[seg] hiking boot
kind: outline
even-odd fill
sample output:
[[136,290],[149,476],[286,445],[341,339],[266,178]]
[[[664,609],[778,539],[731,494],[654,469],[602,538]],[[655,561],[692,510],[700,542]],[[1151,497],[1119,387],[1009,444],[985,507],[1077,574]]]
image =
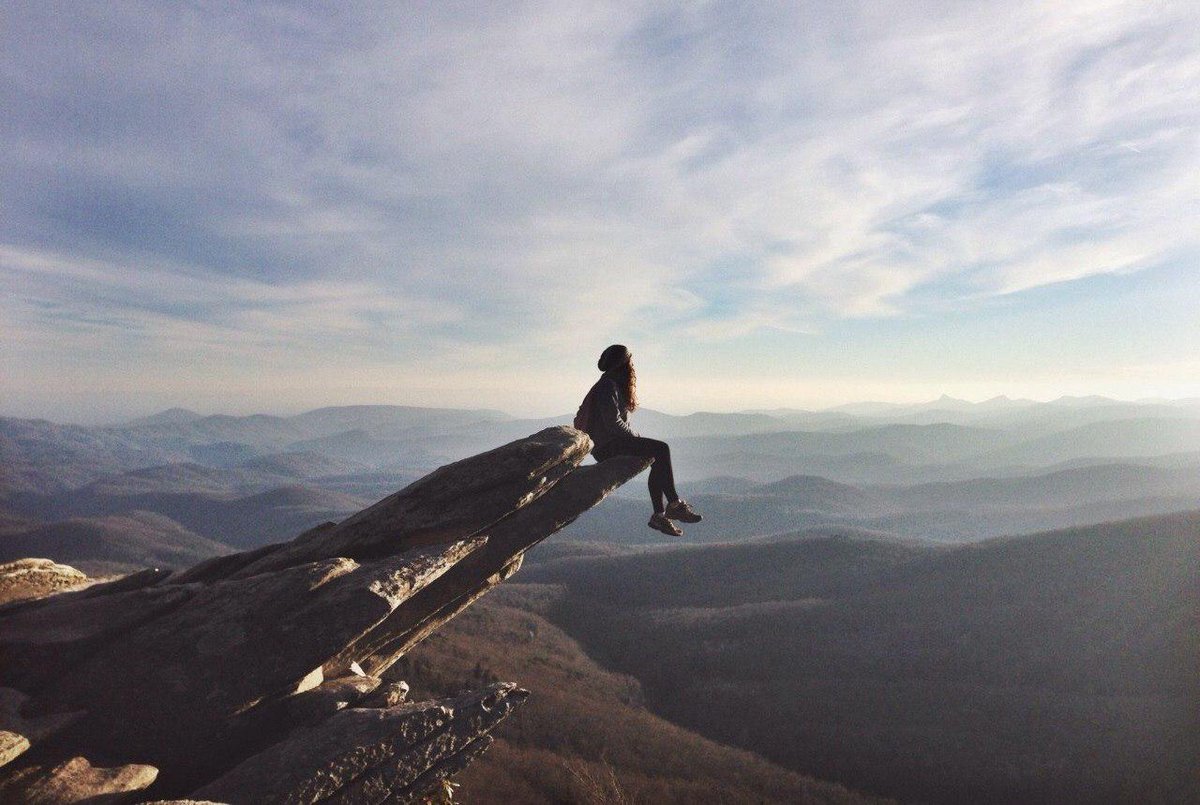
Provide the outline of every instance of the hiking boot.
[[663,514],[653,513],[648,523],[649,527],[671,536],[681,536],[684,532]]
[[688,523],[695,523],[699,522],[703,519],[701,515],[694,511],[686,501],[682,500],[678,500],[666,506],[665,516],[673,520],[677,520]]

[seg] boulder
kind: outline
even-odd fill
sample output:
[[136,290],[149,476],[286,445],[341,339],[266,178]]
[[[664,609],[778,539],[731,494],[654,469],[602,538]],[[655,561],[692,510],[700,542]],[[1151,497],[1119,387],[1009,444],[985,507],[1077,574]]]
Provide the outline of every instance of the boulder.
[[31,745],[29,739],[18,733],[7,730],[0,729],[0,766],[4,766],[25,752]]
[[19,770],[0,783],[0,802],[23,803],[27,805],[65,805],[69,803],[87,803],[91,805],[123,801],[128,793],[145,789],[153,783],[158,771],[150,765],[128,764],[105,768],[93,766],[85,757],[74,757],[54,766],[46,767],[34,765]]
[[38,598],[89,582],[89,578],[77,569],[42,558],[27,558],[0,564],[0,604]]

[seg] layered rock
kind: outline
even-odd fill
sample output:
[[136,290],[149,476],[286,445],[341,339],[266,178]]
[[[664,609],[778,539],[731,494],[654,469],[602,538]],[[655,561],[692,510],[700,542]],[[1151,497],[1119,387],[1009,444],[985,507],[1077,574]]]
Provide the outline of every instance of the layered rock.
[[[321,526],[284,543],[211,560],[174,576],[149,570],[114,582],[0,607],[0,681],[19,701],[0,728],[0,750],[13,758],[0,780],[11,791],[50,790],[54,779],[119,780],[125,791],[145,787],[143,799],[182,797],[230,802],[403,802],[418,797],[486,748],[490,729],[524,700],[526,692],[507,684],[452,700],[409,705],[400,686],[381,687],[378,676],[414,645],[519,568],[524,552],[580,515],[647,465],[642,459],[623,457],[585,468],[578,465],[591,447],[586,435],[561,426],[442,468],[343,522]],[[29,735],[34,724],[54,723],[58,732]],[[86,757],[109,775],[82,772]]]
[[451,700],[394,706],[386,709],[345,708],[316,726],[297,729],[284,740],[249,758],[193,795],[215,801],[245,801],[259,803],[310,802],[379,802],[389,798],[401,800],[420,794],[428,787],[422,781],[434,781],[456,770],[463,752],[483,751],[492,740],[485,734],[525,700],[529,693],[505,682]]

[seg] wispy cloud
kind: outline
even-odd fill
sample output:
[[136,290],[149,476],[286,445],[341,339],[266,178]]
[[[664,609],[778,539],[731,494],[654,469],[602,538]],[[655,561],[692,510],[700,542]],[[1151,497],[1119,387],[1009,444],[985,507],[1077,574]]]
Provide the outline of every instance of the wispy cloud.
[[759,331],[810,335],[841,321],[888,319],[968,308],[984,300],[1200,256],[1195,227],[1179,225],[1200,212],[1200,16],[1188,3],[736,4],[305,5],[17,4],[7,10],[0,59],[0,174],[4,196],[0,264],[7,348],[92,352],[98,361],[161,360],[186,347],[259,358],[280,353],[403,366],[433,354],[464,372],[486,356],[498,372],[530,367],[520,352],[571,361],[611,339],[653,339],[663,348],[737,341]]

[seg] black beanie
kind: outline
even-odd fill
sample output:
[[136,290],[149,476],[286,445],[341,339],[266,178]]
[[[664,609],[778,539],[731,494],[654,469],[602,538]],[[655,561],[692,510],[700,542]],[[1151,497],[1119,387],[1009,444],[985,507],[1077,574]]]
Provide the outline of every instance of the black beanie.
[[615,344],[606,348],[601,355],[598,361],[597,365],[600,370],[605,372],[628,363],[632,356],[628,349],[623,345]]

